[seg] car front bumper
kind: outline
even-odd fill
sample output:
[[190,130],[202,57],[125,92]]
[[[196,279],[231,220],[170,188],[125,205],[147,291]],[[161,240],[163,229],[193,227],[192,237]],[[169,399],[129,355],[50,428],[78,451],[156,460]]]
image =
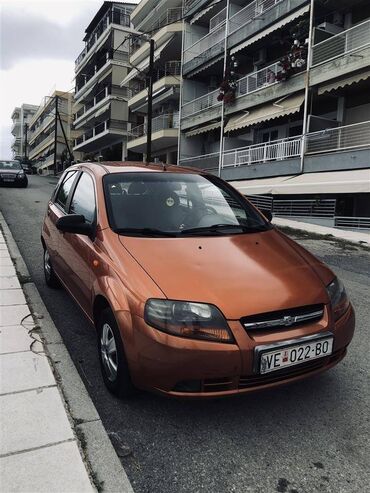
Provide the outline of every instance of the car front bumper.
[[[228,321],[236,340],[236,344],[228,344],[193,340],[172,336],[151,328],[141,317],[132,317],[133,329],[129,338],[123,334],[133,384],[139,388],[157,392],[169,396],[185,398],[203,398],[220,397],[257,391],[297,381],[324,371],[334,366],[345,356],[347,348],[353,336],[355,324],[355,317],[351,304],[346,313],[334,324],[330,324],[326,317],[318,324],[307,325],[303,327],[271,333],[266,332],[251,336],[238,321]],[[333,354],[294,366],[262,375],[255,371],[256,347],[263,345],[293,340],[299,343],[300,339],[308,336],[324,334],[330,331],[334,337]],[[119,325],[124,327],[127,322],[122,320]]]

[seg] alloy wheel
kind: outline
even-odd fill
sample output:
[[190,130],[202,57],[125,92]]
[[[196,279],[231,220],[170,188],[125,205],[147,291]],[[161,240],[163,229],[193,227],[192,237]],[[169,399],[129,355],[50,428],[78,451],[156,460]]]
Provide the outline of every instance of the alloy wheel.
[[107,377],[109,381],[113,382],[116,380],[117,376],[118,363],[116,343],[112,329],[109,324],[105,323],[102,328],[101,341],[101,355],[104,368]]

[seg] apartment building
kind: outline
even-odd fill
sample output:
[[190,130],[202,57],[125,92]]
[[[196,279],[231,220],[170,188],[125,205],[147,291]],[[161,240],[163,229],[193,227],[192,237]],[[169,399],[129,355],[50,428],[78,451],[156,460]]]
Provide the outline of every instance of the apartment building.
[[186,23],[184,33],[181,106],[180,165],[206,168],[230,181],[244,194],[274,196],[274,212],[281,215],[316,216],[336,225],[359,226],[364,217],[370,218],[370,5],[367,0],[185,0]]
[[[40,174],[49,174],[62,171],[72,161],[68,151],[68,146],[71,152],[75,133],[72,129],[72,116],[73,94],[55,90],[50,96],[46,96],[43,100],[37,111],[33,116],[29,124],[29,158]],[[58,110],[61,119],[56,118],[56,106]],[[56,154],[56,170],[54,167],[54,162]]]
[[23,104],[19,107],[15,107],[13,111],[11,117],[13,122],[11,130],[12,135],[14,136],[14,140],[11,147],[14,159],[24,160],[28,155],[28,128],[32,117],[38,109],[38,106],[29,104]]
[[[154,42],[154,59],[152,121],[152,160],[176,164],[177,160],[179,125],[179,107],[181,76],[181,59],[182,37],[182,0],[166,0],[159,2],[155,0],[142,0],[132,13],[131,18],[135,30],[142,33],[149,33]],[[146,36],[139,35],[132,38],[130,45],[130,63],[133,68],[120,85],[129,87],[130,97],[128,104],[132,119],[131,130],[129,134],[128,149],[146,158],[148,98],[148,73],[150,58],[150,45]]]
[[104,160],[127,160],[127,141],[129,116],[128,107],[128,89],[119,85],[129,72],[129,37],[133,31],[130,16],[137,4],[115,1],[104,1],[102,5],[86,29],[84,39],[85,47],[75,61],[75,82],[74,129],[80,132],[74,143],[74,151],[82,152],[85,158],[98,159],[101,155]]

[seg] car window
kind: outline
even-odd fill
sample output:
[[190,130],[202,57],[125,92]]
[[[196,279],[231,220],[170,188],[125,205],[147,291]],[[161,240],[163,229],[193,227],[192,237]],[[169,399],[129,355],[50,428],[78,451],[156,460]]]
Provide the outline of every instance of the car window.
[[17,161],[0,161],[0,169],[9,170],[21,170],[22,168],[19,162]]
[[66,175],[57,193],[56,199],[55,201],[58,205],[64,209],[66,205],[69,193],[73,184],[77,171],[71,171],[66,174]]
[[72,199],[70,207],[70,213],[75,214],[82,214],[85,218],[86,222],[93,223],[95,219],[95,212],[96,208],[95,203],[95,197],[94,184],[92,179],[88,173],[83,173],[80,178],[78,182],[74,193]]
[[129,173],[113,173],[104,177],[104,188],[109,219],[112,228],[118,232],[129,229],[148,229],[175,234],[183,234],[188,230],[196,228],[208,228],[219,225],[228,226],[224,234],[229,234],[233,227],[237,234],[242,230],[238,226],[250,231],[265,230],[270,227],[262,217],[253,208],[225,183],[211,176],[193,174],[171,173]]

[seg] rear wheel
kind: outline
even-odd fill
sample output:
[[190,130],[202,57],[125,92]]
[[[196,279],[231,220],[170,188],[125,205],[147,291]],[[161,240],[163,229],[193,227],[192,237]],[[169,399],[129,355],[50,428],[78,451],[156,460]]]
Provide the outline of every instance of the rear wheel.
[[131,396],[134,390],[131,380],[129,369],[119,329],[114,316],[111,310],[108,308],[102,311],[98,325],[98,345],[100,364],[104,382],[109,391],[120,398],[125,398]]
[[48,251],[45,247],[44,252],[44,260],[43,258],[44,271],[45,281],[48,286],[52,288],[59,288],[60,284],[59,280],[56,276],[52,266],[50,256]]

